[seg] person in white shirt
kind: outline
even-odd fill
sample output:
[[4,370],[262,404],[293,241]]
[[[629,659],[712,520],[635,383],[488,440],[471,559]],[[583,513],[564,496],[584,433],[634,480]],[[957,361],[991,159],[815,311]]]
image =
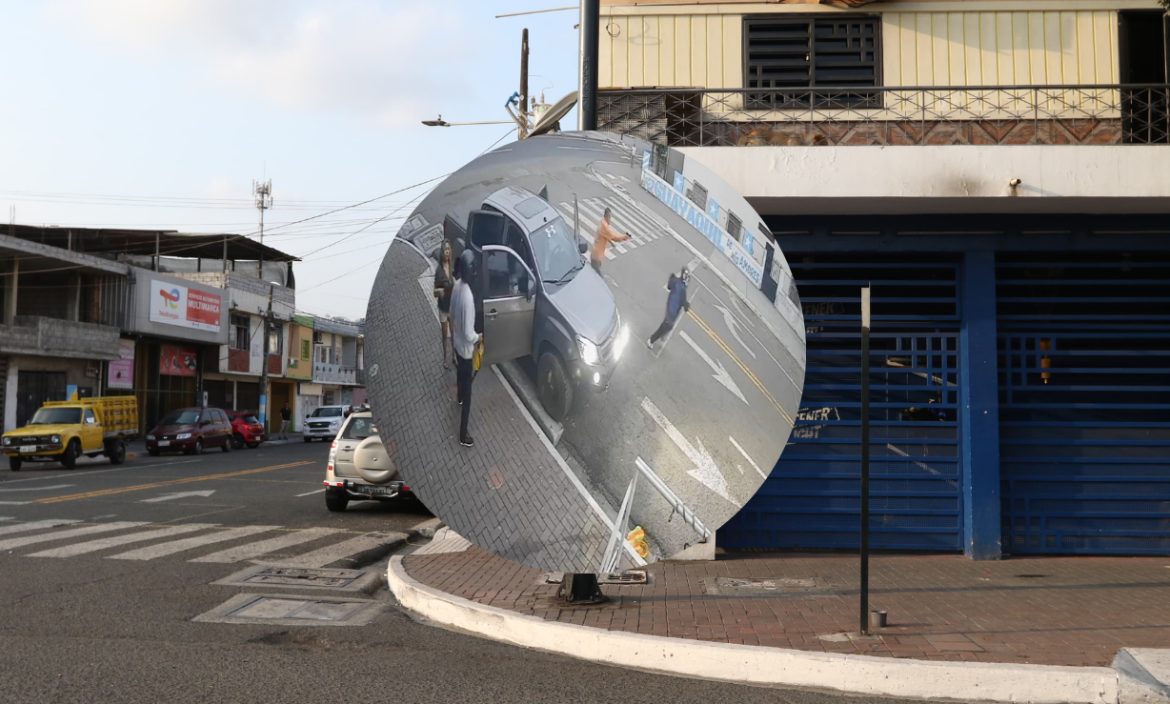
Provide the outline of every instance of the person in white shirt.
[[456,351],[458,400],[461,406],[460,444],[466,447],[472,447],[474,442],[469,432],[469,424],[472,384],[474,373],[473,361],[476,347],[481,341],[481,335],[475,331],[476,309],[474,295],[469,284],[474,274],[474,254],[464,249],[455,267],[456,280],[451,302],[451,309],[453,344]]

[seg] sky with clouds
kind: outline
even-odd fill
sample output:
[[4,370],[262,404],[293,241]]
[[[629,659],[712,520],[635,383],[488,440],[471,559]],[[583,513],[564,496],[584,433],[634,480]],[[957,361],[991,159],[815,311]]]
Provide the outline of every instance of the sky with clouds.
[[48,0],[2,4],[0,20],[8,30],[0,49],[7,109],[0,111],[0,206],[20,224],[162,228],[190,232],[255,234],[258,213],[250,201],[252,180],[272,179],[275,207],[267,212],[265,243],[306,259],[296,266],[299,309],[312,313],[364,317],[373,276],[394,232],[426,191],[424,186],[300,224],[289,223],[407,188],[455,170],[493,144],[514,140],[515,130],[503,125],[427,128],[419,122],[439,115],[451,122],[508,119],[503,104],[518,87],[521,29],[530,30],[530,90],[551,102],[576,89],[577,12],[565,11],[497,19],[496,15],[566,6],[551,0],[453,0],[445,3],[365,0]]

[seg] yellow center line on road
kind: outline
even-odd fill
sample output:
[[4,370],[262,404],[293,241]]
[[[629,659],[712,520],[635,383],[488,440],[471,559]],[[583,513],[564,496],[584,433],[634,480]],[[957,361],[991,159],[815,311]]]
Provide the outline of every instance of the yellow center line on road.
[[721,347],[753,382],[764,395],[773,405],[785,420],[791,425],[795,425],[794,419],[785,411],[769,392],[758,378],[739,358],[714,330],[709,327],[699,316],[692,311],[688,311],[688,315]]
[[303,461],[293,463],[220,474],[186,478],[119,488],[101,490],[34,500],[27,503],[48,504],[81,499],[92,498],[142,490],[172,486],[181,484],[234,477],[315,463],[317,461]]

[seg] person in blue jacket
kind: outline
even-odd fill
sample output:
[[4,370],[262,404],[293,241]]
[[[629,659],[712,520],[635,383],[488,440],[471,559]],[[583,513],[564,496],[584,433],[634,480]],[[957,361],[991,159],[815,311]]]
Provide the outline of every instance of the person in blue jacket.
[[679,276],[671,274],[667,285],[668,293],[665,318],[662,323],[649,339],[647,345],[650,349],[675,326],[683,310],[689,311],[690,305],[687,299],[687,288],[690,278],[690,273],[687,268],[683,267]]

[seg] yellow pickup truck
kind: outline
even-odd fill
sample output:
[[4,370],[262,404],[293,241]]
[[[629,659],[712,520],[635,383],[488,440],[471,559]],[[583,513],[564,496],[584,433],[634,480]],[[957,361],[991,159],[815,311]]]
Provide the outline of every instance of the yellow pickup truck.
[[66,469],[74,469],[78,457],[83,455],[93,457],[104,455],[115,465],[123,464],[126,457],[126,441],[138,435],[138,410],[136,396],[110,396],[51,402],[46,402],[34,415],[26,426],[4,433],[0,438],[0,447],[12,471],[19,471],[24,462],[59,461]]

